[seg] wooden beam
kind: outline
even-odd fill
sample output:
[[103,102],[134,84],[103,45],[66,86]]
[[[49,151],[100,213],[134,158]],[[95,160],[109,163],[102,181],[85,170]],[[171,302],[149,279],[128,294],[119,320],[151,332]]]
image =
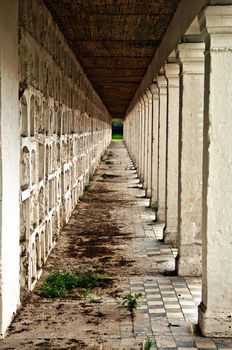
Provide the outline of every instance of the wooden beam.
[[[202,8],[211,3],[211,1],[215,4],[221,2],[218,0],[181,0],[181,1],[159,46],[156,51],[151,63],[142,81],[137,89],[135,94],[127,110],[126,115],[131,111],[136,104],[139,99],[149,87],[165,62],[170,54],[176,46]],[[224,0],[220,3],[227,1]]]

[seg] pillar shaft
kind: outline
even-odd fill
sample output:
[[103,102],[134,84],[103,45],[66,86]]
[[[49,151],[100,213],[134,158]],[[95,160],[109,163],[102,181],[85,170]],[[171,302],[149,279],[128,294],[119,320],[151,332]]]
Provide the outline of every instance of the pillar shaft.
[[148,115],[147,122],[147,189],[146,196],[150,198],[151,197],[152,189],[152,94],[150,90],[147,90],[146,94],[148,99],[148,109],[147,111]]
[[151,203],[151,207],[153,207],[156,211],[158,208],[158,148],[159,126],[159,90],[157,85],[156,83],[151,85],[152,97],[152,105],[153,103],[152,110],[152,184]]
[[231,189],[232,185],[232,140],[231,136],[232,124],[231,111],[232,89],[232,6],[217,6],[206,8],[200,15],[200,22],[203,35],[206,43],[205,62],[205,85],[204,108],[204,137],[203,160],[203,219],[202,224],[203,242],[203,261],[202,282],[203,288],[202,303],[199,309],[199,322],[203,334],[209,336],[232,337],[232,331],[232,270],[231,266],[232,248],[231,219],[232,195]]
[[164,237],[165,241],[170,243],[175,244],[177,239],[178,225],[178,201],[179,171],[179,83],[179,65],[176,63],[169,63],[165,65],[165,74],[168,81],[168,125],[167,129],[168,134],[167,141],[167,200],[166,223],[166,228],[164,233]]
[[135,132],[135,137],[136,153],[136,167],[138,167],[139,157],[139,140],[140,136],[139,121],[139,102],[137,105],[136,111],[136,115],[134,124]]
[[149,103],[148,96],[145,94],[143,98],[144,98],[144,121],[145,125],[144,132],[144,182],[143,186],[145,190],[147,190],[148,184],[148,149],[149,137],[148,133],[149,127],[148,128],[149,120]]
[[141,169],[140,178],[142,183],[144,183],[144,163],[145,145],[145,104],[143,99],[141,99],[141,131],[142,135],[141,140]]
[[139,125],[138,123],[139,131],[139,154],[138,169],[138,173],[140,180],[141,178],[141,174],[142,158],[142,104],[140,99],[139,104]]
[[181,150],[180,155],[181,159],[180,176],[179,209],[179,250],[178,275],[197,276],[201,275],[201,239],[202,197],[202,177],[203,127],[203,106],[204,84],[204,43],[184,43],[178,45],[179,57],[182,72],[181,77],[182,84],[181,89]]
[[157,219],[162,222],[165,222],[166,218],[166,166],[167,134],[167,81],[164,75],[159,75],[157,78],[158,88],[159,86],[160,100],[159,126],[159,151],[158,184],[158,206]]

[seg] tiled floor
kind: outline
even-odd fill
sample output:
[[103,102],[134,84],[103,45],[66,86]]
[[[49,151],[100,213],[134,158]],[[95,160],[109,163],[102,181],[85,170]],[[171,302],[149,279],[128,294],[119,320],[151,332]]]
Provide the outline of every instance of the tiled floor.
[[[99,201],[105,200],[106,214],[110,213],[110,220],[106,227],[117,227],[120,234],[125,235],[125,240],[121,239],[117,245],[113,247],[109,260],[118,259],[119,265],[112,265],[107,272],[107,265],[102,265],[108,274],[113,273],[117,282],[118,294],[103,292],[101,296],[102,304],[96,305],[91,305],[70,297],[54,301],[42,300],[33,293],[20,312],[18,317],[13,324],[9,335],[0,345],[0,349],[56,349],[137,350],[141,349],[141,343],[148,337],[154,341],[153,349],[161,350],[222,349],[232,350],[232,339],[209,339],[201,337],[197,326],[197,307],[201,300],[201,280],[196,278],[184,278],[173,275],[177,251],[161,241],[163,226],[155,222],[155,214],[149,207],[149,200],[145,197],[132,163],[125,148],[122,143],[113,143],[109,149],[107,159],[111,162],[101,162],[90,189],[90,195],[100,187],[110,194],[99,197]],[[70,238],[75,233],[80,224],[87,225],[92,221],[97,220],[104,222],[104,216],[95,217],[95,206],[87,222],[86,213],[88,203],[88,211],[96,204],[84,200],[78,207],[70,221],[69,230],[64,232],[58,241],[56,254],[49,257],[48,266],[50,270],[62,262],[69,264],[91,264],[100,266],[100,260],[95,257],[72,258],[66,253]],[[131,314],[121,306],[122,296],[129,292],[140,294],[139,307]],[[119,176],[102,179],[106,174]],[[59,250],[63,244],[66,250]],[[122,261],[130,263],[127,267]],[[96,321],[97,315],[103,317]],[[121,266],[115,270],[114,266]]]

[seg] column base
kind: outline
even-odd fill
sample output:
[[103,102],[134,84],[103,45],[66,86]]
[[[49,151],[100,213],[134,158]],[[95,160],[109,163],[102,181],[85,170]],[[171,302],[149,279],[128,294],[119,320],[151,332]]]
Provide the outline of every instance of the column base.
[[166,228],[164,232],[164,242],[173,245],[171,246],[176,246],[177,240],[177,231],[175,230],[173,230]]
[[165,224],[166,218],[165,210],[159,209],[158,208],[157,215],[157,221],[162,222],[164,222]]
[[201,303],[198,308],[198,317],[199,321],[198,321],[202,334],[207,337],[227,337],[231,338],[232,336],[232,323],[231,312],[229,312],[221,314],[208,312],[203,303]]
[[176,269],[178,273],[179,276],[200,277],[202,273],[202,254],[201,249],[202,249],[200,245],[190,245],[186,246],[183,246],[179,248],[179,253],[176,259]]

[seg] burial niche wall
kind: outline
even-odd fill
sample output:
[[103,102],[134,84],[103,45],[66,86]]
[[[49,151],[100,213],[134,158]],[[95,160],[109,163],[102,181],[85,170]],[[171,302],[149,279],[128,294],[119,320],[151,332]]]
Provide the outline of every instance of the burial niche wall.
[[111,119],[105,107],[89,82],[76,58],[68,46],[49,12],[46,8],[42,0],[20,0],[19,53],[20,86],[25,86],[20,99],[21,151],[21,198],[20,202],[21,224],[21,292],[32,289],[40,276],[43,265],[55,244],[55,240],[63,224],[68,221],[71,214],[96,168],[105,149],[111,141]]

